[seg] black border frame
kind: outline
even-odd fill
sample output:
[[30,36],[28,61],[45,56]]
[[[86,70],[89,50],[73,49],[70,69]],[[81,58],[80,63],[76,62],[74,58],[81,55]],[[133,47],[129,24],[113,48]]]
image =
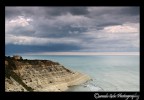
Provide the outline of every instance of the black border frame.
[[[141,64],[142,60],[142,51],[144,51],[144,48],[141,47],[142,45],[142,40],[144,39],[142,35],[143,34],[140,34],[140,92],[124,92],[126,91],[118,92],[60,92],[56,93],[54,92],[46,93],[48,92],[42,93],[38,92],[34,92],[30,93],[24,92],[21,93],[17,92],[6,93],[5,90],[5,80],[4,76],[5,76],[4,72],[4,68],[5,50],[5,13],[5,7],[8,6],[45,6],[140,6],[140,33],[141,33],[143,33],[142,28],[143,25],[142,20],[143,16],[142,9],[143,11],[142,3],[139,1],[132,1],[126,2],[125,0],[121,1],[123,0],[113,2],[113,1],[100,0],[98,1],[92,0],[92,2],[88,1],[82,1],[78,0],[76,1],[62,0],[58,2],[58,0],[56,1],[48,1],[44,0],[44,2],[42,2],[42,0],[39,1],[37,0],[29,2],[18,0],[20,1],[8,0],[1,0],[2,3],[0,3],[1,9],[0,8],[2,16],[0,17],[1,27],[2,30],[0,34],[1,36],[0,43],[3,43],[1,44],[0,65],[0,86],[1,86],[0,91],[0,96],[1,94],[5,97],[10,97],[10,98],[14,96],[19,99],[25,97],[29,96],[36,97],[36,98],[39,97],[41,98],[46,97],[56,99],[75,99],[79,98],[82,99],[82,98],[90,100],[89,99],[97,100],[94,97],[94,93],[104,94],[109,93],[107,94],[112,94],[116,93],[116,94],[120,93],[128,95],[132,95],[136,93],[137,95],[141,95],[140,96],[139,100],[144,100],[143,97],[144,91],[143,86],[144,88],[144,82],[142,77],[143,72],[142,74],[143,69]],[[119,99],[124,100],[126,99],[121,99],[121,98]],[[118,99],[120,98],[115,98]],[[113,100],[115,100],[114,98]]]

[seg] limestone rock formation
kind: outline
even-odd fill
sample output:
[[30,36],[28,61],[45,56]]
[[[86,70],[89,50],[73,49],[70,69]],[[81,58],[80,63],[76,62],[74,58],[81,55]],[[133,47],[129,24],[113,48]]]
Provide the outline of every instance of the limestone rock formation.
[[13,91],[48,91],[46,92],[53,91],[64,91],[68,89],[70,87],[68,86],[78,85],[87,81],[90,80],[90,77],[84,74],[77,72],[72,71],[66,68],[62,65],[56,62],[55,62],[48,60],[36,60],[18,59],[17,60],[10,58],[12,57],[6,57],[5,60],[5,90],[6,92]]

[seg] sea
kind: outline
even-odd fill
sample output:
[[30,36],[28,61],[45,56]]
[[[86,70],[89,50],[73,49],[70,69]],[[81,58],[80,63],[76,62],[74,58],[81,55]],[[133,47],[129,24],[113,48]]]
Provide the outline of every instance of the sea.
[[42,55],[30,55],[28,56],[26,55],[21,57],[23,57],[23,59],[36,59],[51,60],[57,62],[58,62],[63,65],[67,68],[71,69],[71,70],[83,73],[89,75],[92,79],[80,85],[75,86],[71,86],[67,91],[69,92],[84,91],[126,91],[135,91],[139,92],[140,90],[140,59],[138,55],[112,55],[114,56],[106,55],[89,55],[91,56],[85,55]]

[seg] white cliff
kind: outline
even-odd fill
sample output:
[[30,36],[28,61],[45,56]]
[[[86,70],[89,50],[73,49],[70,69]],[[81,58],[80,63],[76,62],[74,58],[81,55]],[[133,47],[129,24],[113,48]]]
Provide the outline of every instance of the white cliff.
[[[15,66],[15,68],[11,69],[12,73],[16,73],[13,76],[13,77],[15,76],[20,79],[18,81],[16,78],[12,78],[12,76],[11,75],[10,78],[5,77],[5,91],[28,91],[27,87],[29,87],[33,89],[33,91],[44,91],[48,92],[53,91],[64,91],[68,89],[70,87],[68,86],[78,85],[90,80],[90,77],[84,74],[77,72],[72,71],[66,68],[60,64],[58,63],[47,60],[10,60],[6,60],[6,61],[7,66],[5,67],[9,69],[10,66],[12,66],[8,63],[15,63],[11,65],[16,65]],[[18,82],[19,81],[21,82]]]

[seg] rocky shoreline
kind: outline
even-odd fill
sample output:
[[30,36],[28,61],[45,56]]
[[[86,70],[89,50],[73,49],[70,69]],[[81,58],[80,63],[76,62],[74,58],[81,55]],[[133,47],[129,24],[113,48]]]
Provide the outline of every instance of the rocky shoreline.
[[40,92],[45,91],[43,92],[58,91],[66,91],[70,86],[79,85],[91,79],[89,76],[81,73],[72,71],[66,68],[62,65],[57,62],[55,62],[48,60],[32,60],[22,59],[22,57],[16,56],[18,57],[13,56],[15,57],[5,57],[5,90],[6,92],[15,91],[23,91],[27,92],[36,91]]

